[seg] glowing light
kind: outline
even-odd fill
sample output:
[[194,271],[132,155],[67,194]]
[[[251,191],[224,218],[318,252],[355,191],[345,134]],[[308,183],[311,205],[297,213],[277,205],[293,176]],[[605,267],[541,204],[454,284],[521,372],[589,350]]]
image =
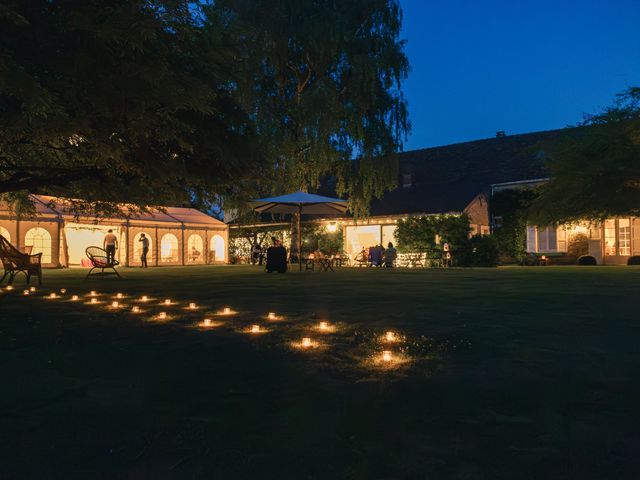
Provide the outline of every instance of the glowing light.
[[203,325],[203,326],[208,327],[212,326],[211,325],[211,319],[207,319],[209,318],[205,319],[204,318]]
[[72,301],[77,301],[79,299],[78,295],[73,295],[71,298]]
[[148,301],[148,297],[145,295],[141,297],[140,301],[142,302],[146,302]]
[[232,311],[230,307],[224,307],[223,312],[221,312],[225,315],[229,315],[233,312]]
[[311,338],[307,337],[303,337],[305,338],[302,338],[301,346],[304,348],[308,348],[312,346],[312,343]]
[[325,331],[329,330],[329,327],[328,322],[324,321],[320,321],[322,322],[319,322],[319,329]]
[[158,316],[161,319],[165,319],[167,318],[167,314],[164,312],[160,312]]
[[132,313],[138,313],[140,312],[140,308],[137,306],[133,306],[132,309]]
[[6,290],[13,290],[13,286],[9,285],[6,287]]
[[91,291],[90,294],[90,296],[95,297],[97,294],[97,292],[95,291]]
[[113,301],[111,305],[114,308],[118,308],[120,306],[119,303],[120,302],[114,301]]
[[271,320],[275,320],[277,317],[275,313],[273,312],[269,312],[268,315],[268,319]]
[[397,336],[395,332],[391,331],[388,331],[385,333],[384,340],[388,342],[393,342],[397,341]]
[[28,295],[30,294],[29,290],[24,290],[23,293],[24,295]]
[[61,294],[64,294],[68,291],[64,288],[61,288],[60,291]]
[[121,299],[123,298],[123,294],[121,293],[117,293],[116,298]]
[[36,287],[33,286],[29,288],[30,292],[36,292]]
[[334,222],[332,222],[328,224],[326,228],[329,233],[334,233],[337,231],[338,227],[336,223]]
[[388,363],[392,361],[393,360],[393,356],[391,352],[391,351],[386,350],[382,352],[382,361],[386,363]]
[[55,293],[51,293],[49,296],[50,299],[54,299],[58,297],[57,296]]
[[252,333],[259,333],[261,332],[260,327],[259,325],[252,325],[250,331]]
[[164,302],[165,305],[171,305],[171,303],[172,303],[170,299],[166,299]]
[[97,304],[98,302],[96,298],[91,298],[90,303],[93,304]]
[[189,309],[195,310],[196,308],[197,310],[197,306],[196,303],[190,303],[189,305]]

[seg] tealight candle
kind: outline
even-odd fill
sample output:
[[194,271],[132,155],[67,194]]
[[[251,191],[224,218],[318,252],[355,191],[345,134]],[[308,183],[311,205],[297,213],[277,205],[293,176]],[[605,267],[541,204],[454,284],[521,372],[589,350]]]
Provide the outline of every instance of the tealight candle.
[[30,294],[29,290],[24,290],[23,293],[24,295],[28,295]]
[[141,301],[143,302],[147,302],[148,301],[148,297],[145,295],[141,297]]
[[322,322],[319,322],[319,329],[321,330],[325,330],[325,331],[329,329],[328,322],[324,321],[320,321]]
[[382,354],[382,361],[385,362],[391,362],[393,358],[392,355],[391,351],[385,350]]
[[121,299],[123,298],[123,294],[121,293],[117,293],[116,298]]
[[79,295],[73,295],[71,298],[72,301],[77,301],[79,297],[77,296]]
[[90,293],[90,297],[91,296],[95,297],[97,294],[97,292],[95,291],[91,291]]
[[114,308],[118,308],[119,306],[119,302],[115,301],[113,301],[111,305]]
[[223,312],[223,314],[227,315],[231,314],[231,309],[228,307],[224,307]]
[[98,302],[96,298],[92,298],[90,301],[91,304],[97,304]]
[[260,326],[258,325],[252,325],[251,328],[251,333],[260,333]]
[[133,306],[132,308],[132,312],[135,313],[139,313],[140,311],[139,307],[137,306]]
[[29,288],[30,292],[34,292],[36,291],[36,287],[33,286]]
[[159,314],[159,318],[162,319],[166,319],[167,315],[165,312],[160,312]]
[[67,290],[65,288],[61,288],[60,291],[61,294],[65,294]]
[[391,331],[387,331],[385,334],[385,337],[384,337],[387,342],[395,342],[397,339],[395,332]]
[[55,293],[51,293],[49,296],[49,298],[54,299],[56,298],[56,294]]
[[273,312],[269,312],[268,315],[268,319],[271,320],[275,320],[276,318],[276,314]]
[[303,348],[307,348],[312,346],[311,338],[307,337],[303,337],[302,340],[301,344]]
[[205,320],[204,318],[203,324],[206,328],[207,327],[211,326],[211,319],[207,318]]
[[13,286],[9,285],[6,287],[6,290],[13,290]]
[[171,301],[170,299],[166,299],[164,302],[165,305],[171,305]]
[[193,302],[189,304],[189,309],[197,309],[197,307],[196,303],[193,303]]

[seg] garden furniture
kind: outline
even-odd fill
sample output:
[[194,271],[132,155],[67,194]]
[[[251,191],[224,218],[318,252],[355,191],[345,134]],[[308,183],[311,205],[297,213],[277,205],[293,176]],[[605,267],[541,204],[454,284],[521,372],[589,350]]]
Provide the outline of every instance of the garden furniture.
[[86,249],[86,254],[91,263],[92,267],[85,278],[85,280],[89,278],[94,270],[101,270],[97,272],[93,275],[103,278],[107,275],[115,274],[119,279],[121,277],[115,268],[119,263],[117,260],[108,258],[106,250],[95,246],[91,246]]
[[42,276],[41,261],[42,253],[31,254],[31,247],[29,247],[29,253],[25,253],[21,252],[8,241],[7,239],[0,235],[0,257],[4,270],[4,274],[0,280],[1,284],[8,276],[8,284],[11,285],[15,277],[19,273],[23,273],[26,277],[27,284],[30,283],[31,276],[38,276],[38,285],[42,285]]

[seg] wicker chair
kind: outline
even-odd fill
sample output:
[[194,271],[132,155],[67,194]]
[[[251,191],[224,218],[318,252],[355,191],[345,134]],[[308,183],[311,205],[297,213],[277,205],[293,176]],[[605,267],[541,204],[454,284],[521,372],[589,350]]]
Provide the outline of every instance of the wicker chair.
[[8,284],[12,284],[15,277],[18,273],[23,273],[26,277],[27,284],[29,284],[32,276],[38,277],[38,285],[42,285],[42,276],[41,261],[42,253],[35,254],[25,253],[21,252],[10,243],[7,239],[0,235],[0,257],[4,270],[4,274],[0,280],[0,285],[8,276]]
[[96,269],[101,271],[97,272],[93,275],[103,278],[107,275],[115,274],[119,278],[121,278],[115,267],[119,265],[118,261],[114,259],[109,261],[106,251],[99,247],[94,246],[86,248],[86,254],[90,261],[92,266],[85,279],[85,280],[89,278]]

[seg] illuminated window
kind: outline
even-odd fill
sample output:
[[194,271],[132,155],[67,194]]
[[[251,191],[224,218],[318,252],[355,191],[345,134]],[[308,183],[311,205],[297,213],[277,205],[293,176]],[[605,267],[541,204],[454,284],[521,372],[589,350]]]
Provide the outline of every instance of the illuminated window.
[[25,237],[25,246],[32,246],[31,254],[43,253],[41,261],[44,265],[52,262],[52,242],[50,233],[42,227],[36,227],[27,231]]
[[161,261],[166,263],[179,262],[179,255],[178,240],[176,236],[170,233],[163,236],[161,242]]
[[210,245],[210,249],[216,261],[225,261],[225,242],[223,237],[219,235],[215,235],[211,238]]
[[527,226],[527,240],[526,238],[527,246],[527,252],[531,252],[532,253],[537,252],[537,245],[536,240],[537,236],[536,227],[534,226]]
[[604,245],[605,255],[611,256],[617,254],[616,241],[616,235],[615,220],[611,219],[605,221],[604,226]]
[[9,231],[5,228],[0,226],[0,236],[4,237],[8,242],[11,242],[11,239]]
[[153,257],[152,251],[153,247],[153,243],[151,235],[146,232],[141,232],[134,236],[133,249],[133,256],[132,263],[135,265],[140,265],[143,248],[142,242],[140,241],[142,233],[144,233],[146,238],[149,240],[149,249],[147,255],[147,260],[150,264]]
[[618,219],[618,239],[619,255],[623,256],[627,256],[631,255],[631,232],[630,221],[628,218]]
[[382,245],[386,248],[390,242],[395,244],[396,243],[394,235],[396,230],[396,225],[386,225],[382,227]]
[[201,236],[196,234],[192,234],[188,239],[187,244],[187,258],[188,262],[194,263],[202,260],[204,253],[204,244]]

